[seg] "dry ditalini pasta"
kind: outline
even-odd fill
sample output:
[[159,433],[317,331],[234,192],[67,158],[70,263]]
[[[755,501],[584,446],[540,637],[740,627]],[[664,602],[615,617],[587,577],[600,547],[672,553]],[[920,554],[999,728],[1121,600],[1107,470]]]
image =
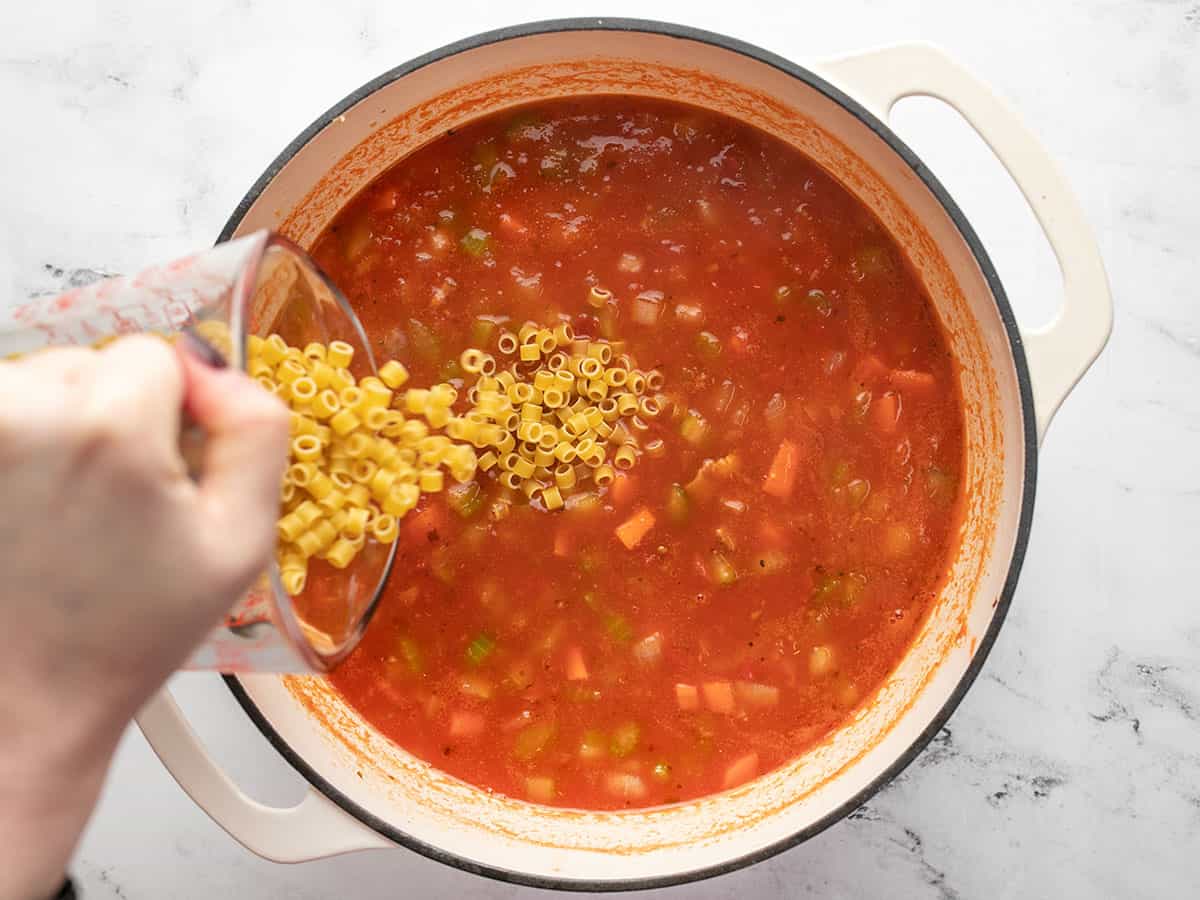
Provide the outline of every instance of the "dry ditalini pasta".
[[459,390],[449,382],[404,390],[409,374],[400,362],[387,361],[376,376],[357,379],[349,371],[354,349],[341,341],[292,348],[279,335],[248,339],[248,373],[292,408],[290,457],[283,487],[278,559],[285,590],[296,595],[305,589],[309,559],[316,557],[345,569],[371,538],[386,544],[397,539],[399,519],[415,507],[422,494],[442,491],[448,475],[462,486],[451,499],[451,505],[468,504],[477,493],[476,471],[490,472],[509,490],[510,502],[522,498],[550,512],[564,507],[569,496],[591,482],[605,487],[618,471],[633,468],[642,453],[658,453],[653,441],[642,447],[639,436],[662,408],[662,401],[648,393],[662,387],[661,373],[640,371],[617,343],[577,339],[567,322],[548,329],[528,321],[515,333],[501,332],[496,347],[506,365],[481,348],[469,348],[460,355],[460,367],[474,382],[465,390],[465,411],[455,413]]

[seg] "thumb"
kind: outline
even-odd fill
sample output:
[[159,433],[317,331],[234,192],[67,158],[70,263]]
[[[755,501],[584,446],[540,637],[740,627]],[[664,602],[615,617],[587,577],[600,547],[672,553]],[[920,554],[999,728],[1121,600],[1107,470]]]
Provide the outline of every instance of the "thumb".
[[279,400],[240,371],[210,367],[182,347],[179,352],[184,376],[184,409],[206,433],[198,488],[215,521],[214,526],[256,541],[270,535],[268,547],[272,546],[280,499],[280,485],[287,458],[289,431],[287,410]]

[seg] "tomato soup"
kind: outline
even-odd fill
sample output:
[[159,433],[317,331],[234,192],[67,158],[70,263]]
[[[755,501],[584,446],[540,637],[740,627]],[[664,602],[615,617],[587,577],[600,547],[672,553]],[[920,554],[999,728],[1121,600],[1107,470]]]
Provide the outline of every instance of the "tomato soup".
[[469,483],[427,496],[401,521],[397,562],[380,609],[360,647],[330,680],[373,726],[411,753],[476,786],[533,802],[597,810],[670,804],[735,787],[797,756],[838,727],[892,672],[936,597],[958,534],[963,445],[962,410],[954,363],[930,300],[892,239],[865,207],[820,168],[786,144],[733,120],[668,102],[614,96],[559,100],[480,120],[439,138],[382,175],[343,211],[315,245],[316,259],[348,295],[381,357],[401,360],[416,386],[445,382],[470,389],[459,355],[471,347],[495,355],[500,334],[569,323],[578,340],[606,341],[643,371],[659,373],[658,406],[630,425],[634,465],[560,491],[561,508],[530,501],[482,464]]

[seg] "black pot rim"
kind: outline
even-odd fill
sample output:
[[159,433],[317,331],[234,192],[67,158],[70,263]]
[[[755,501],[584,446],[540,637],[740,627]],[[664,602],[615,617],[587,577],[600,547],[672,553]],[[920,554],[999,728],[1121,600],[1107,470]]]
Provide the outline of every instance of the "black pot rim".
[[888,145],[926,185],[950,217],[974,257],[993,296],[1009,340],[1020,392],[1025,439],[1022,502],[1014,548],[1005,582],[991,622],[958,685],[926,728],[884,772],[842,805],[809,826],[766,847],[722,863],[665,876],[609,880],[581,880],[534,875],[476,862],[419,840],[365,810],[327,781],[279,735],[234,676],[224,676],[225,684],[271,745],[314,787],[350,815],[388,839],[443,864],[500,881],[547,889],[602,892],[652,889],[701,880],[734,871],[769,858],[820,833],[863,804],[913,762],[951,716],[982,669],[1010,607],[1031,530],[1037,467],[1037,444],[1031,381],[1017,322],[997,274],[979,238],[955,202],[920,158],[885,124],[857,102],[814,73],[764,49],[724,35],[677,24],[628,18],[568,18],[520,24],[478,34],[436,49],[388,71],[354,91],[315,120],[277,156],[242,199],[220,233],[218,242],[230,239],[246,213],[280,171],[311,139],[339,116],[378,89],[425,66],[460,53],[507,40],[567,31],[615,31],[642,32],[711,45],[746,56],[790,75],[846,109]]

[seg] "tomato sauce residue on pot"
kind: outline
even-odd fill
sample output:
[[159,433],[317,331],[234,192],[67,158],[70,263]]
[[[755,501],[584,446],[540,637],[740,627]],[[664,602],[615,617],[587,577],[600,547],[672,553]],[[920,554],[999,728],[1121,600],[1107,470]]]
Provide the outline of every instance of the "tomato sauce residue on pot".
[[330,681],[367,720],[405,749],[469,783],[542,804],[616,810],[678,802],[735,787],[796,757],[845,721],[897,665],[936,596],[958,536],[964,451],[958,375],[934,309],[896,244],[862,204],[794,148],[732,119],[668,102],[613,96],[554,101],[481,119],[431,142],[375,181],[344,209],[315,245],[315,256],[356,307],[379,356],[403,361],[415,385],[475,383],[458,365],[463,349],[480,348],[506,365],[497,337],[531,322],[611,344],[643,370],[662,374],[661,413],[627,429],[637,464],[604,485],[582,478],[554,511],[501,484],[499,467],[477,473],[472,491],[435,494],[404,520],[395,574],[363,643]]

